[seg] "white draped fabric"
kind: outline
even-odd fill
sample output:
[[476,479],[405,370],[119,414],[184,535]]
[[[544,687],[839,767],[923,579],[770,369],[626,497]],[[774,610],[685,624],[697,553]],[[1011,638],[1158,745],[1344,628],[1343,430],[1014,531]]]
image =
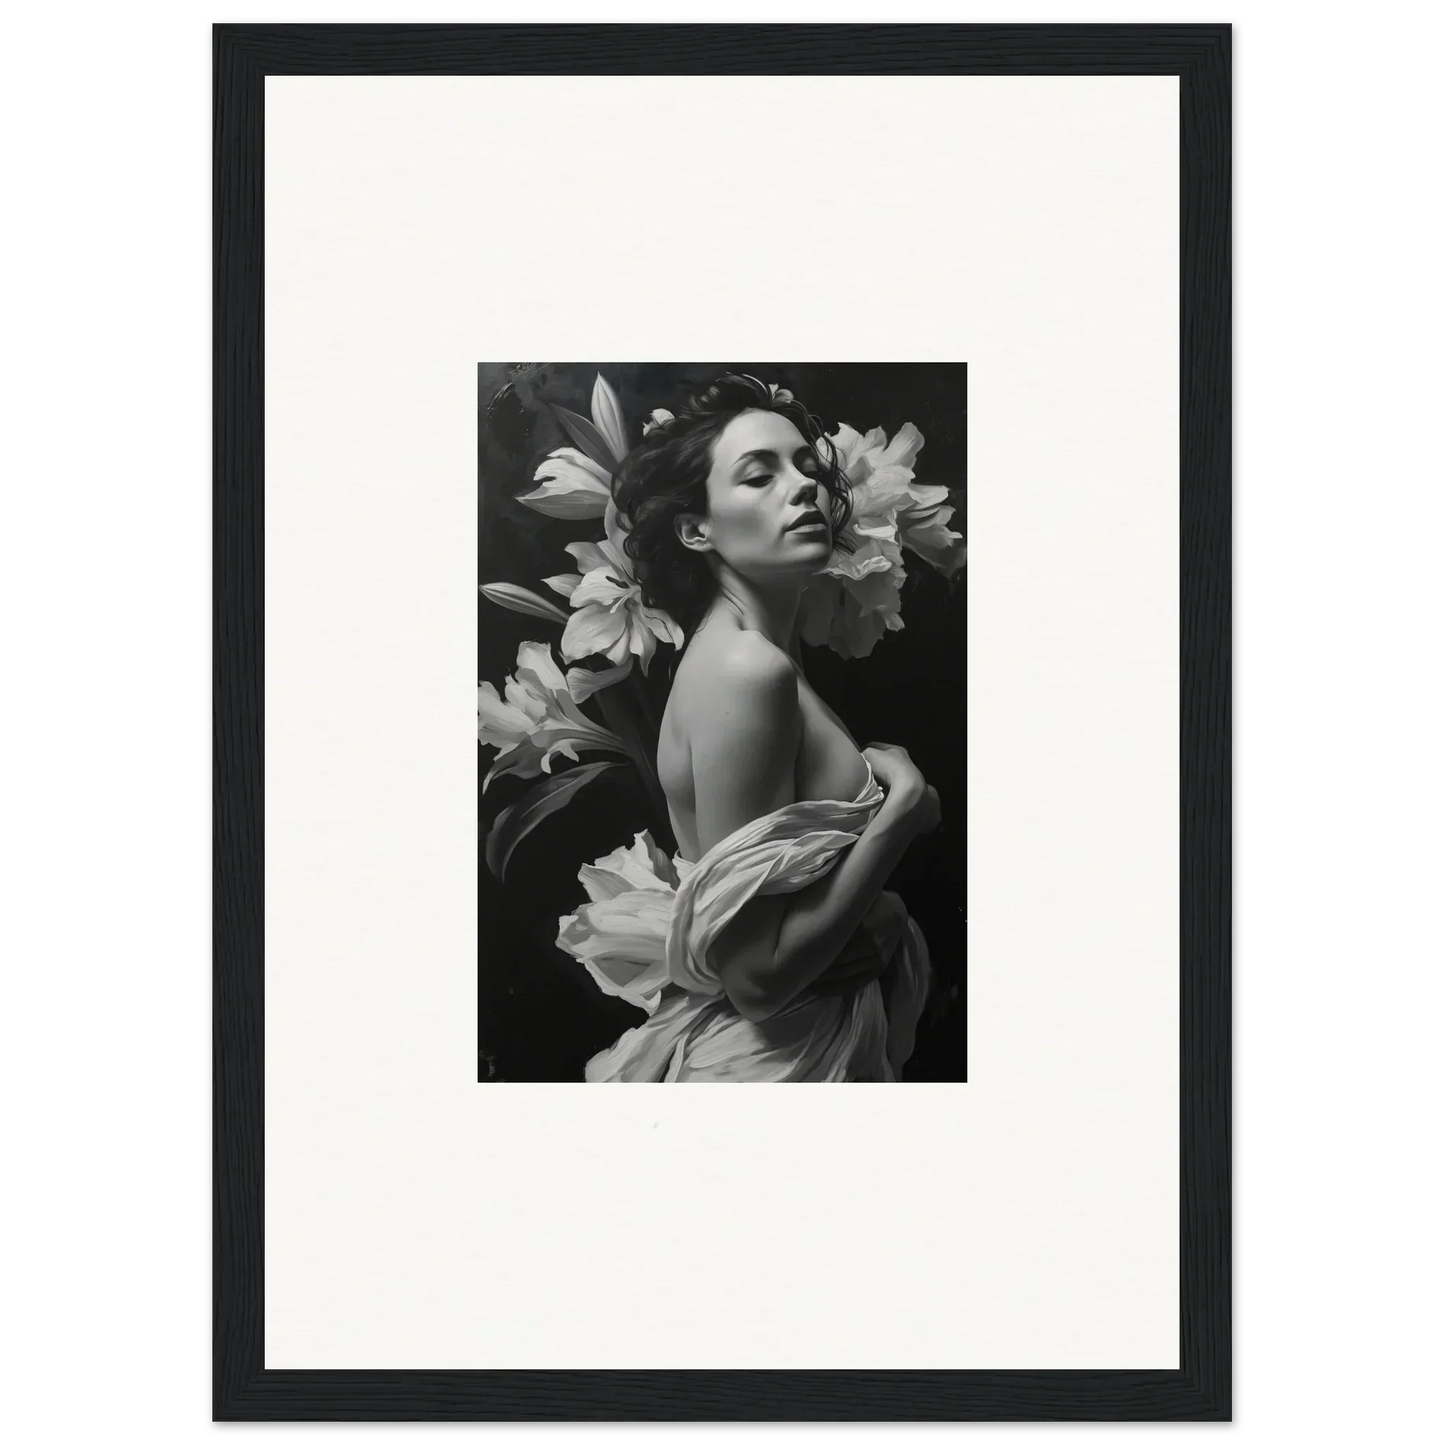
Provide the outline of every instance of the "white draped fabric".
[[799,802],[764,816],[721,841],[694,864],[666,857],[647,833],[579,872],[590,902],[560,921],[559,946],[579,959],[603,991],[626,999],[648,1012],[648,1018],[590,1061],[585,1072],[588,1082],[895,1081],[912,1047],[913,1031],[927,994],[930,972],[926,942],[910,918],[880,977],[846,993],[806,992],[762,1024],[749,1022],[734,1010],[710,961],[711,945],[753,896],[796,892],[824,875],[863,831],[883,799],[872,773],[856,800]]

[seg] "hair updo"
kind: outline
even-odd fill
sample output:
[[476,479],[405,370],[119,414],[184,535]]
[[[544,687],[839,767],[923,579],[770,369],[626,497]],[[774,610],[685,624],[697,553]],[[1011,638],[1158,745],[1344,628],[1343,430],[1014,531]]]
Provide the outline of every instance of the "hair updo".
[[686,514],[705,516],[708,510],[707,487],[715,441],[733,418],[749,410],[776,412],[791,421],[816,452],[821,466],[820,484],[827,495],[832,535],[835,547],[851,514],[849,490],[832,443],[824,436],[821,422],[787,391],[773,390],[750,375],[726,374],[691,395],[671,419],[657,422],[616,470],[612,493],[626,529],[625,549],[633,564],[645,604],[666,610],[688,634],[697,626],[716,592],[716,582],[705,556],[685,547],[676,533],[675,520]]

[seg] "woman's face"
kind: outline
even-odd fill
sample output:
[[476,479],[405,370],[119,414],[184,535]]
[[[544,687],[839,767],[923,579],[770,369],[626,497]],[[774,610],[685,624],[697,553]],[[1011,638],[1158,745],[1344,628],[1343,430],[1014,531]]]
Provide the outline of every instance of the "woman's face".
[[[747,411],[732,419],[717,438],[707,484],[708,516],[692,520],[691,533],[738,573],[760,581],[815,573],[828,561],[833,546],[827,494],[821,481],[823,467],[811,444],[785,416],[768,411]],[[698,546],[685,532],[682,539],[690,546]]]

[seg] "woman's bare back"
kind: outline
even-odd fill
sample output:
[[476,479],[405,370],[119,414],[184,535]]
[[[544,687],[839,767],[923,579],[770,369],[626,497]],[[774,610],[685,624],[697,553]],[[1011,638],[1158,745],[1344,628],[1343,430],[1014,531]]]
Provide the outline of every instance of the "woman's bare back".
[[785,664],[795,680],[799,727],[796,736],[779,736],[778,746],[794,749],[791,802],[831,799],[850,801],[859,795],[869,773],[858,746],[834,712],[820,698],[788,655],[757,632],[715,623],[696,633],[680,659],[662,722],[657,757],[658,772],[682,858],[695,862],[704,850],[698,829],[696,780],[700,763],[717,760],[696,758],[694,750],[703,719],[715,719],[731,700],[728,664],[739,646]]

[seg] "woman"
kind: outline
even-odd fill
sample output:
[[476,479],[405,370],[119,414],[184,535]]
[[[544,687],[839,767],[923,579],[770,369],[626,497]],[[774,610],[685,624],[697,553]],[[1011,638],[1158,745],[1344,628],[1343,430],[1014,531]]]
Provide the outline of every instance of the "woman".
[[736,374],[723,377],[650,429],[616,474],[614,496],[645,603],[668,611],[688,632],[661,726],[656,764],[680,852],[671,865],[642,838],[626,859],[637,897],[667,929],[648,983],[599,968],[587,910],[563,921],[562,945],[584,959],[602,985],[652,1009],[650,1018],[588,1064],[589,1081],[893,1080],[899,1077],[927,991],[929,959],[921,935],[885,883],[913,838],[939,824],[939,801],[902,748],[879,745],[860,750],[842,723],[810,686],[800,669],[797,618],[804,587],[829,558],[849,515],[847,486],[817,422],[787,393]]

